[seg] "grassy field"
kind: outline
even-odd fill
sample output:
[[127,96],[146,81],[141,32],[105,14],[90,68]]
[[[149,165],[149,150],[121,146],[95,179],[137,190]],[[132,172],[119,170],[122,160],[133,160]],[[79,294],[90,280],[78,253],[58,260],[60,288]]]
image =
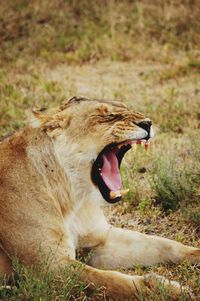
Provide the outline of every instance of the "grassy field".
[[[147,152],[140,146],[130,151],[126,156],[122,168],[124,186],[131,190],[124,201],[105,210],[111,223],[118,226],[171,238],[186,244],[200,247],[200,85],[200,5],[198,1],[151,1],[83,1],[45,1],[8,0],[0,3],[0,136],[19,129],[25,124],[25,109],[44,106],[51,107],[74,95],[123,101],[134,109],[143,112],[153,120],[156,132],[156,136]],[[13,289],[0,289],[0,300],[105,300],[103,290],[99,289],[95,294],[78,281],[76,275],[69,277],[69,270],[64,271],[60,277],[55,279],[42,268],[42,272],[36,275],[16,262],[16,268],[19,273],[19,279]],[[167,264],[148,268],[137,266],[126,272],[133,274],[145,274],[152,271],[171,279],[179,280],[182,284],[190,287],[193,294],[193,300],[200,300],[200,271],[198,265],[190,265],[186,262],[178,265]],[[153,292],[151,296],[140,296],[138,300],[173,300],[160,287],[157,292]],[[184,296],[179,300],[185,300]]]

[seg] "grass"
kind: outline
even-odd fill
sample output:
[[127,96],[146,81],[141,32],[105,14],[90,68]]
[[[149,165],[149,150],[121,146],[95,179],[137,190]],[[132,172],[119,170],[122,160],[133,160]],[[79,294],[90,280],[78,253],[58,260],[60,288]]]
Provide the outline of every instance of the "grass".
[[[79,276],[83,268],[83,264],[76,266],[70,266],[60,272],[59,277],[54,275],[48,271],[47,266],[40,266],[39,270],[35,268],[28,268],[19,263],[15,262],[15,269],[19,276],[10,287],[8,286],[5,281],[2,281],[0,289],[0,300],[5,300],[14,301],[19,300],[23,301],[36,300],[40,301],[53,300],[71,300],[69,301],[78,300],[84,301],[99,300],[108,300],[105,296],[103,288],[96,288],[91,284],[90,286],[85,284],[79,280]],[[157,286],[154,291],[146,293],[145,291],[137,295],[137,300],[141,301],[148,300],[156,301],[161,300],[174,300],[170,290],[164,289],[162,283],[158,282]],[[149,270],[142,267],[138,266],[135,269],[139,275]],[[188,267],[185,264],[182,268],[182,272],[186,273],[189,278],[192,273],[187,271]],[[186,294],[182,293],[180,300],[184,301],[188,300]]]
[[[155,192],[157,202],[160,203],[164,210],[175,210],[181,206],[187,206],[188,201],[194,199],[197,192],[196,190],[199,184],[199,178],[198,180],[195,173],[196,165],[198,164],[198,160],[196,161],[194,157],[190,158],[188,157],[195,154],[188,153],[187,161],[183,156],[179,156],[173,157],[174,150],[167,149],[155,160],[155,169],[154,173],[152,177],[152,187]],[[186,147],[185,145],[181,145],[181,147]],[[194,186],[197,181],[197,187]],[[169,160],[170,156],[172,158]]]
[[165,158],[163,161],[158,159],[157,164],[157,170],[155,175],[153,178],[153,182],[152,187],[155,191],[156,197],[156,201],[161,204],[164,210],[175,210],[180,207],[180,203],[184,203],[186,200],[191,198],[194,194],[193,187],[190,177],[187,171],[181,165],[180,169],[176,160],[169,161]]
[[[15,270],[18,275],[18,277],[11,286],[6,286],[4,281],[0,290],[0,300],[21,300],[25,301],[32,300],[41,300],[39,301],[48,300],[92,300],[93,296],[100,296],[101,291],[95,288],[91,285],[90,287],[79,280],[79,275],[81,274],[84,264],[74,265],[70,265],[61,271],[59,275],[55,277],[54,273],[50,273],[48,269],[48,265],[44,264],[38,268],[29,267],[29,269],[16,261],[14,265],[15,266]],[[91,286],[93,290],[92,292]]]
[[118,0],[104,1],[96,0],[91,3],[86,0],[83,0],[79,3],[73,0],[66,1],[62,0],[50,2],[46,0],[41,1],[9,0],[5,2],[1,2],[0,36],[2,61],[15,62],[27,57],[37,60],[39,58],[56,64],[57,62],[82,63],[90,61],[96,61],[104,58],[108,58],[112,60],[127,61],[137,58],[156,61],[159,59],[166,62],[170,60],[176,61],[177,53],[188,56],[194,61],[199,61],[199,56],[200,22],[198,17],[200,12],[200,8],[198,4],[198,0],[189,1],[185,0],[163,2],[161,1],[132,1],[124,0],[123,2]]
[[[123,101],[134,109],[143,112],[153,120],[157,136],[151,142],[148,152],[139,146],[128,153],[122,166],[124,187],[131,189],[124,201],[112,207],[111,223],[150,234],[161,235],[191,245],[198,246],[200,235],[200,177],[199,170],[200,154],[199,150],[200,108],[199,96],[200,92],[200,51],[199,47],[200,33],[200,7],[197,1],[150,1],[84,1],[43,1],[9,0],[0,2],[0,136],[21,128],[25,123],[25,109],[33,107],[50,107],[56,105],[72,95],[119,100]],[[101,290],[93,296],[84,285],[72,277],[72,284],[69,283],[69,271],[63,271],[63,275],[55,279],[43,269],[37,274],[17,263],[16,268],[19,273],[18,283],[10,290],[4,289],[0,291],[0,300],[103,300],[104,296]],[[178,265],[159,265],[151,268],[135,267],[127,273],[145,274],[152,271],[190,286],[196,301],[200,294],[199,267],[185,263]],[[171,300],[162,293],[155,292],[150,296],[141,296],[141,300]]]

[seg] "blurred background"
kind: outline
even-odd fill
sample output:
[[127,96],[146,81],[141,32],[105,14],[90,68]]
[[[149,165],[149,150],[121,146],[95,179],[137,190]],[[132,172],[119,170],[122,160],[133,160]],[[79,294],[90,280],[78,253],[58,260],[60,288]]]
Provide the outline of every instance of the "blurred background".
[[[162,235],[189,244],[199,246],[200,240],[200,73],[200,0],[143,0],[139,1],[97,0],[90,1],[82,0],[8,0],[0,2],[0,137],[19,129],[25,125],[25,109],[35,107],[50,107],[59,104],[75,94],[91,98],[110,99],[122,101],[134,109],[142,112],[153,120],[156,134],[147,153],[140,145],[127,154],[122,167],[124,187],[131,189],[124,201],[112,207],[109,211],[115,215],[109,218],[112,224],[141,231],[145,233]],[[150,269],[169,278],[178,279],[184,284],[191,286],[197,301],[200,294],[200,281],[198,267],[190,267],[187,263],[177,266],[160,266]],[[28,300],[24,294],[28,284],[22,280],[19,295]],[[142,267],[134,267],[134,272],[140,274],[147,273]],[[34,297],[34,285],[29,289],[30,297]],[[47,294],[41,289],[40,296]]]
[[157,0],[150,1],[146,0],[139,1],[97,0],[92,1],[62,0],[49,1],[45,0],[10,0],[1,2],[0,30],[1,58],[4,62],[14,62],[19,59],[25,58],[48,60],[54,65],[60,62],[77,63],[94,62],[105,58],[110,60],[125,61],[140,59],[169,63],[173,61],[177,55],[184,55],[185,51],[192,61],[198,58],[199,54],[200,28],[200,5],[198,0],[171,0],[167,1]]

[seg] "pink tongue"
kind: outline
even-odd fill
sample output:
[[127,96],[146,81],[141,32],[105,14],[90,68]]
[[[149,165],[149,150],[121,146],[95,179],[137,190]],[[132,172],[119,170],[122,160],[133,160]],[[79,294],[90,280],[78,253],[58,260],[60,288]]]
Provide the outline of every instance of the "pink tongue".
[[108,153],[103,155],[103,156],[102,177],[105,183],[111,191],[121,190],[122,183],[119,168],[118,164],[118,160],[114,152],[112,151]]

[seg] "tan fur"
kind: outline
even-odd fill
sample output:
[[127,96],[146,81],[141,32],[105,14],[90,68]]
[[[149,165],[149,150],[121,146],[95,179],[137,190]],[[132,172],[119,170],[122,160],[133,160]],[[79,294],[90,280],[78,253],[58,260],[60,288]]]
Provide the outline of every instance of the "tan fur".
[[105,271],[95,268],[102,267],[111,269],[122,267],[130,267],[134,264],[140,264],[149,265],[169,261],[177,262],[184,259],[200,262],[200,249],[188,247],[174,241],[154,236],[145,235],[137,232],[116,228],[108,224],[104,215],[102,208],[104,201],[97,187],[91,181],[91,167],[98,154],[108,143],[119,142],[129,139],[139,139],[147,135],[135,123],[145,119],[144,115],[130,110],[120,103],[81,99],[74,97],[56,110],[41,112],[35,109],[30,117],[29,125],[13,135],[0,142],[0,239],[1,246],[0,259],[0,269],[2,274],[9,274],[13,271],[7,253],[11,257],[16,256],[27,265],[38,264],[51,252],[55,255],[50,268],[56,272],[60,266],[64,266],[75,260],[75,250],[79,247],[93,250],[90,265],[86,266],[80,276],[85,282],[92,282],[96,285],[106,287],[108,295],[116,299],[133,297],[146,284],[146,288],[155,286],[156,278],[167,286],[171,285],[175,292],[180,291],[179,285],[175,282],[170,284],[167,280],[156,275],[144,277],[140,276],[130,276],[114,271]]

